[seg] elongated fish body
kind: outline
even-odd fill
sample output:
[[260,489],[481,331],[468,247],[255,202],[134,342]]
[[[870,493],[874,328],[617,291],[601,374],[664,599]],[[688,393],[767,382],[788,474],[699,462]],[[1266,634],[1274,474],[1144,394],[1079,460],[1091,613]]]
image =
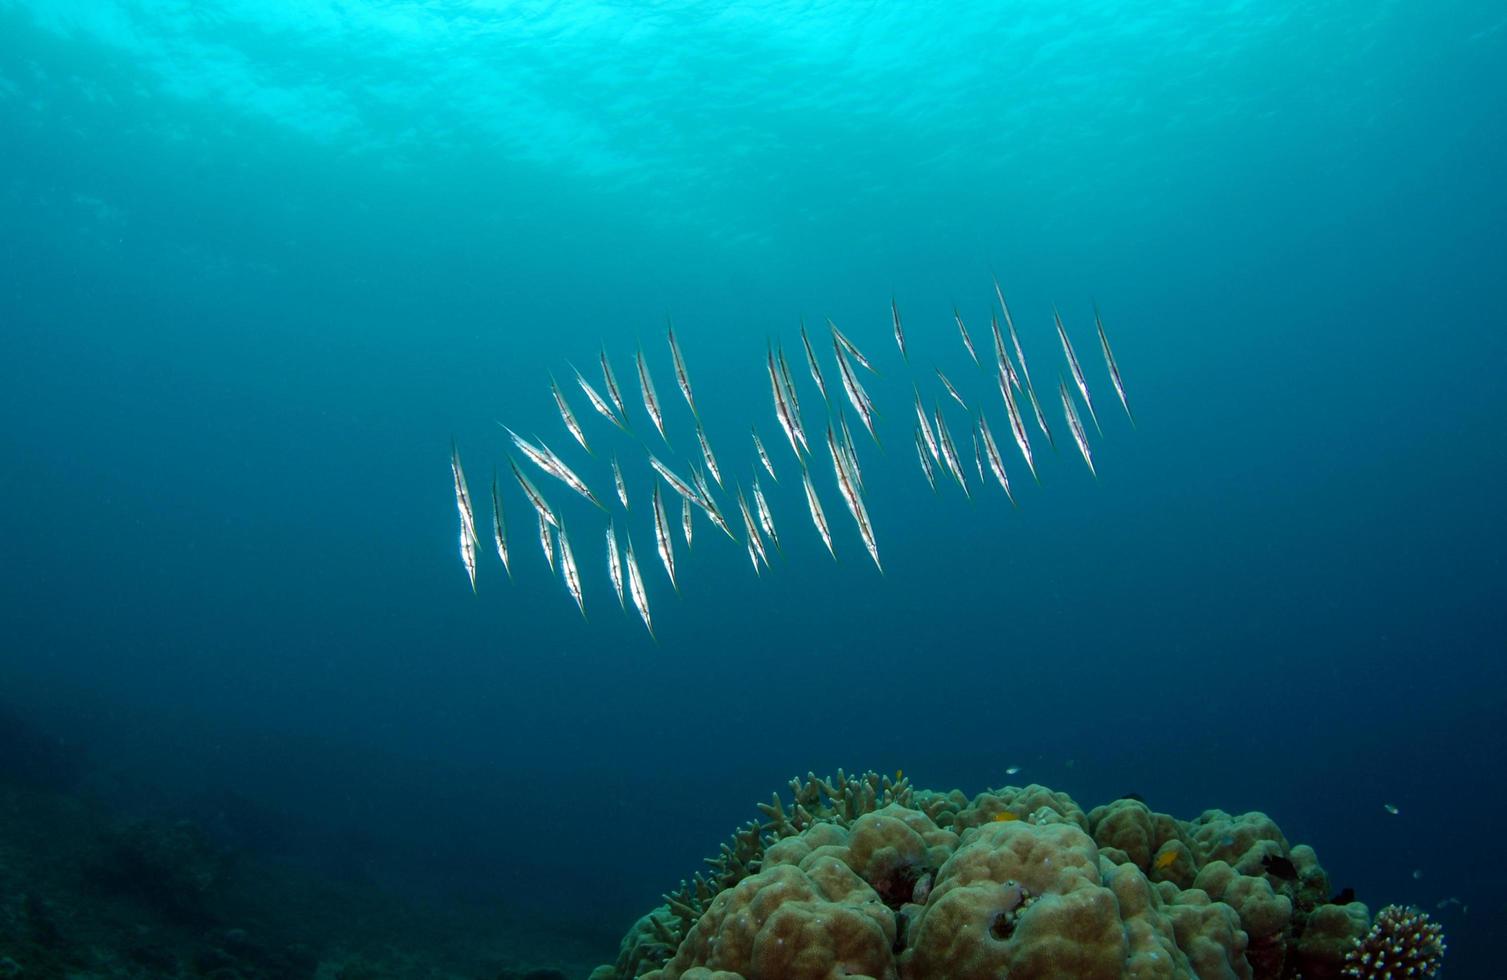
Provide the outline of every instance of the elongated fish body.
[[1135,426],[1135,419],[1128,403],[1119,369],[1108,341],[1096,303],[1094,309],[1094,316],[1101,347],[1112,382],[1117,395],[1133,426]]
[[922,470],[932,490],[936,492],[935,478],[932,465],[932,460],[928,455],[927,449],[923,442],[921,428],[917,424],[915,432],[915,439],[918,456]]
[[475,541],[466,531],[463,526],[459,532],[459,546],[461,555],[474,593],[477,591],[475,575],[476,567],[476,556],[477,546]]
[[1071,432],[1079,451],[1091,472],[1097,478],[1086,433],[1064,380],[1059,377],[1059,388],[1065,416]]
[[540,511],[539,518],[539,538],[541,547],[551,572],[554,573],[556,566],[554,541],[551,526],[547,521],[544,514]]
[[997,365],[1006,376],[1010,384],[1018,391],[1021,387],[1020,381],[1008,356],[1003,345],[1003,341],[999,326],[998,318],[991,316],[991,324]]
[[495,547],[507,574],[511,577],[509,554],[505,520],[499,493],[497,473],[494,469],[494,476],[492,484],[493,526]]
[[789,405],[793,416],[799,421],[801,414],[798,393],[784,353],[782,343],[776,347],[776,361]]
[[970,408],[955,387],[943,372],[938,368],[934,368],[937,375],[949,395],[963,408],[965,412],[971,412]]
[[458,512],[460,520],[460,553],[474,592],[476,591],[476,554],[478,543],[471,500],[459,458],[457,449],[452,442],[452,472]]
[[684,498],[688,499],[704,508],[705,504],[699,491],[673,472],[663,463],[650,453],[648,457],[651,466],[674,490]]
[[877,546],[867,512],[854,479],[846,464],[844,455],[838,448],[830,423],[827,428],[827,442],[840,492],[857,526],[865,546],[879,570],[883,572],[877,550]]
[[621,607],[625,609],[624,585],[622,563],[613,522],[610,517],[606,532],[606,544],[609,576]]
[[662,411],[655,387],[649,372],[648,366],[641,346],[636,353],[636,362],[644,404],[647,412],[663,440],[669,445],[665,433]]
[[920,434],[924,439],[926,447],[935,463],[941,461],[938,446],[927,415],[922,404],[918,388],[915,392],[915,409],[918,422],[918,427]]
[[956,306],[954,312],[955,321],[958,327],[963,344],[976,366],[980,366],[979,359],[969,333],[963,320]]
[[1026,391],[1039,427],[1043,434],[1048,440],[1049,446],[1055,450],[1055,442],[1031,380],[1027,363],[1012,319],[1007,316],[1007,322],[1013,346],[1020,364],[1021,372],[1024,376]]
[[820,367],[804,326],[803,320],[800,326],[800,333],[807,360],[810,373],[824,400],[830,402],[830,398],[828,394]]
[[618,383],[607,356],[605,348],[600,350],[600,361],[603,373],[604,382],[608,395],[620,416],[626,419],[625,404]]
[[568,404],[555,378],[551,374],[550,381],[551,392],[566,428],[587,453],[591,454],[591,450],[578,419]]
[[618,460],[614,453],[611,459],[611,466],[616,493],[622,505],[625,510],[629,508],[629,501],[625,483]]
[[937,430],[938,438],[946,467],[962,489],[967,497],[971,498],[971,491],[967,482],[956,447],[938,407],[934,412],[934,420]]
[[635,553],[630,532],[627,536],[625,566],[631,599],[652,638],[655,638],[647,595]]
[[811,519],[829,552],[835,560],[835,552],[833,548],[830,530],[825,515],[810,479],[809,471],[802,467],[802,479]]
[[722,487],[722,480],[718,466],[699,418],[696,422],[696,432],[699,444],[707,470],[718,485]]
[[541,441],[536,444],[529,443],[508,427],[503,426],[519,449],[532,462],[544,472],[565,484],[599,508],[606,510],[586,484],[563,460]]
[[1034,478],[1039,482],[1034,466],[1028,435],[1010,384],[1002,368],[998,373],[998,382],[1006,408],[1013,437]]
[[475,544],[477,540],[472,503],[458,453],[458,449],[452,441],[452,473],[458,510],[462,528]]
[[902,323],[895,298],[892,296],[892,317],[893,329],[896,342],[903,359],[908,363],[908,355]]
[[693,471],[693,478],[699,497],[691,502],[698,504],[708,516],[710,520],[732,540],[736,540],[712,493],[704,473],[699,468]]
[[868,360],[851,340],[844,335],[836,326],[834,322],[829,318],[827,322],[835,340],[853,357],[863,368],[871,373],[878,374]]
[[585,616],[582,587],[579,572],[566,530],[563,526],[559,529],[558,538],[562,575],[569,593],[576,602],[583,617]]
[[806,454],[811,453],[804,427],[797,393],[782,346],[776,349],[776,358],[783,385],[791,423],[797,438]]
[[542,454],[549,460],[548,470],[571,489],[605,512],[606,508],[585,483],[570,467],[541,440],[537,445]]
[[1073,348],[1066,334],[1064,325],[1059,313],[1054,306],[1053,314],[1056,327],[1064,352],[1077,387],[1082,396],[1097,430],[1102,434],[1085,378]]
[[756,429],[752,429],[752,437],[755,449],[760,462],[773,480],[778,484],[778,479],[769,456],[758,434]]
[[673,550],[673,540],[670,533],[668,518],[659,484],[655,484],[653,494],[654,521],[657,550],[673,587],[678,591],[678,586],[675,573],[675,560]]
[[978,419],[980,431],[989,465],[997,481],[1013,504],[1014,499],[1010,489],[1007,475],[1000,452],[985,417],[981,414]]
[[624,428],[624,424],[601,394],[589,383],[579,370],[572,367],[579,386],[586,395],[590,404],[597,413],[611,422],[620,429]]
[[693,416],[699,418],[690,382],[682,353],[675,336],[673,325],[668,325],[667,332],[677,384],[692,412]]
[[872,423],[872,405],[866,392],[860,384],[844,353],[844,348],[834,341],[834,349],[844,390],[850,402],[859,415],[867,430],[876,443],[878,442]]
[[765,566],[769,568],[769,563],[759,530],[755,523],[740,485],[737,489],[737,501],[744,524],[747,540]]
[[765,533],[777,549],[781,547],[778,536],[775,530],[771,511],[759,483],[756,474],[752,483],[752,493],[760,525]]
[[510,455],[509,460],[510,467],[530,503],[539,515],[541,520],[551,526],[559,526],[559,520],[552,508],[534,484],[528,478],[518,466]]
[[842,439],[841,447],[844,451],[845,457],[858,485],[860,492],[864,489],[862,472],[859,463],[853,438],[847,422],[845,413],[839,412],[838,416]]
[[972,427],[971,433],[973,450],[976,466],[977,473],[981,486],[984,484],[985,478],[977,424],[975,423]]
[[778,421],[787,438],[798,461],[802,458],[801,444],[796,434],[789,404],[786,398],[776,365],[772,347],[767,349],[767,367]]
[[687,548],[691,548],[693,536],[693,514],[692,505],[689,499],[682,498],[682,528]]

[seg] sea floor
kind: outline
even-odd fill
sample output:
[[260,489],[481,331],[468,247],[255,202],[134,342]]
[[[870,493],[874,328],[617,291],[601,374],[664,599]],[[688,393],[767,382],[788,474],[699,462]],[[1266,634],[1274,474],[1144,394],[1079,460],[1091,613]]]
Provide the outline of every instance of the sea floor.
[[78,792],[0,784],[0,978],[173,978],[324,980],[553,980],[583,977],[616,952],[562,922],[531,919],[527,907],[450,906],[396,892],[368,881],[334,880],[275,859],[229,851],[215,844],[195,823],[131,819]]

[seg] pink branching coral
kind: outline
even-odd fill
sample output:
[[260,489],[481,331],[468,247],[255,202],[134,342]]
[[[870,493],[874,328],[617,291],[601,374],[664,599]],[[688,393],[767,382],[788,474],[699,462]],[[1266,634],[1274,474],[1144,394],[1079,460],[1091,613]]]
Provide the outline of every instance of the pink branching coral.
[[1446,948],[1441,927],[1424,912],[1396,905],[1389,905],[1379,911],[1369,932],[1355,942],[1355,946],[1346,956],[1343,975],[1371,980],[1391,980],[1395,978],[1428,978],[1438,974]]

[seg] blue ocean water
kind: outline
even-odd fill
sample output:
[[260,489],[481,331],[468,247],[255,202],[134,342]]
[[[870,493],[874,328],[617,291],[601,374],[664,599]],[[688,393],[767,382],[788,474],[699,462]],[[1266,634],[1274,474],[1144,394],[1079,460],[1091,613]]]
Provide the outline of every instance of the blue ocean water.
[[[1006,766],[1091,804],[1134,790],[1165,812],[1263,809],[1373,907],[1398,900],[1441,911],[1457,976],[1484,962],[1501,899],[1481,872],[1503,803],[1504,447],[1507,280],[1507,14],[1487,2],[788,4],[170,2],[0,1],[0,360],[3,700],[89,746],[97,763],[170,796],[226,788],[369,839],[370,861],[419,894],[501,900],[611,958],[621,931],[797,772],[901,768],[921,786],[975,790],[1005,782]],[[764,483],[782,538],[766,574],[701,518],[672,592],[654,556],[644,449],[591,414],[570,365],[598,384],[597,351],[606,346],[645,444],[662,449],[638,403],[632,355],[643,344],[667,415],[672,466],[687,473],[696,439],[663,342],[672,316],[729,492],[753,479],[755,425],[781,477]],[[866,558],[819,447],[813,472],[835,535],[835,565],[812,529],[764,375],[766,342],[785,345],[813,436],[824,414],[799,352],[801,318],[821,345],[829,316],[875,360],[881,451],[853,423],[884,574]],[[585,581],[585,620],[544,564],[498,421],[551,443],[609,498],[608,455],[622,458],[633,506],[626,516],[652,596],[658,643],[612,597],[601,552],[602,516],[557,484],[536,480],[565,515]],[[934,365],[988,412],[1020,506],[990,486],[928,490],[912,448],[911,381],[940,401]],[[1035,444],[1041,485],[1022,466],[991,379],[967,360],[951,316],[956,305],[987,357],[993,274],[1003,282],[1057,445]],[[1095,481],[1075,455],[1059,410],[1053,304],[1061,309],[1096,400]],[[447,457],[456,440],[483,528],[476,595],[462,570]],[[509,581],[487,542],[489,482],[500,467],[515,559]],[[1093,331],[1092,302],[1101,309],[1139,424],[1115,403]],[[587,427],[595,457],[574,448],[550,400],[552,371]],[[906,319],[909,365],[890,340],[890,298]],[[964,416],[942,402],[973,478]]]

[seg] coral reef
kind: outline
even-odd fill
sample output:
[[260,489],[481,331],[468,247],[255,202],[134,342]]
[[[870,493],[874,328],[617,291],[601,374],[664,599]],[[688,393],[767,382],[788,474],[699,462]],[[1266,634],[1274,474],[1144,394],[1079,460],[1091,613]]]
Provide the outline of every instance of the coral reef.
[[1436,926],[1403,910],[1384,909],[1372,927],[1365,905],[1328,903],[1328,879],[1311,848],[1291,845],[1267,815],[1210,810],[1190,822],[1155,812],[1138,799],[1120,799],[1086,812],[1066,794],[1037,785],[989,790],[973,797],[917,790],[901,777],[838,775],[791,780],[792,800],[759,804],[764,820],[743,825],[708,866],[630,929],[616,963],[596,969],[592,980],[802,980],[846,976],[899,980],[995,978],[1237,978],[1247,980],[1389,975],[1357,972],[1365,965],[1406,962],[1420,978],[1436,972],[1443,945]]
[[1395,905],[1390,905],[1379,911],[1371,928],[1346,954],[1342,976],[1382,980],[1433,976],[1439,971],[1445,950],[1442,929],[1424,912]]

